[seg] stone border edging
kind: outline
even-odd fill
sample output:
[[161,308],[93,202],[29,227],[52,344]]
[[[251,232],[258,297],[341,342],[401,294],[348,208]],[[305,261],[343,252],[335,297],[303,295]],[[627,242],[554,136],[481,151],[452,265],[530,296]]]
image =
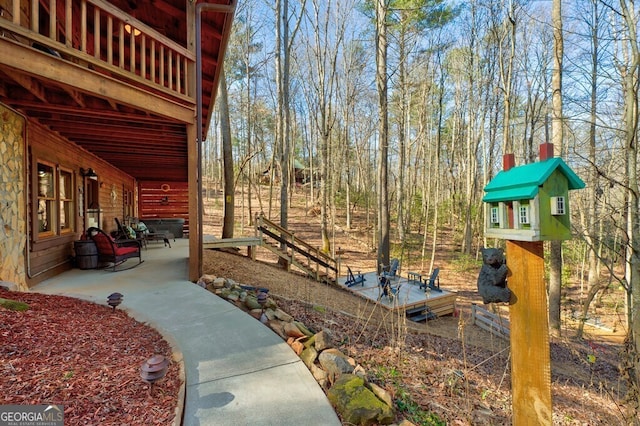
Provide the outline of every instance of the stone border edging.
[[[239,284],[230,279],[208,275],[203,275],[196,284],[231,303],[267,326],[287,343],[303,362],[325,393],[332,405],[343,421],[349,424],[371,425],[376,424],[392,424],[395,419],[395,409],[392,395],[381,387],[368,381],[365,369],[351,357],[344,354],[334,347],[330,329],[314,332],[279,308],[273,298],[268,296],[268,289]],[[402,425],[411,424],[405,420]]]

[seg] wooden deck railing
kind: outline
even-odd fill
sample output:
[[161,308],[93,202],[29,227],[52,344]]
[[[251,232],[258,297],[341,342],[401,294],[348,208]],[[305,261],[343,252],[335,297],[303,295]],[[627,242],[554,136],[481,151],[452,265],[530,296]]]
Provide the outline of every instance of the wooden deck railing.
[[195,64],[195,54],[107,2],[100,0],[51,0],[47,1],[29,0],[7,0],[6,4],[11,6],[0,9],[0,36],[27,44],[78,64],[83,64],[113,77],[144,85],[156,91],[193,103],[196,95],[190,92],[192,83],[188,79]]

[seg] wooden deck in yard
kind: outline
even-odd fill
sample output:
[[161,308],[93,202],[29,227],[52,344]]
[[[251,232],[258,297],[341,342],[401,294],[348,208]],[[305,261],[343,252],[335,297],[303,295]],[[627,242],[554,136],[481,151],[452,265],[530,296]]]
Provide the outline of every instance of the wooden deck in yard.
[[255,260],[255,247],[262,245],[262,240],[257,237],[249,237],[229,238],[221,239],[208,235],[203,235],[203,248],[206,249],[232,248],[247,247],[249,257],[253,260]]
[[365,277],[364,283],[348,287],[345,284],[347,277],[338,277],[338,284],[344,286],[345,289],[355,294],[368,299],[390,310],[403,310],[407,313],[407,317],[415,321],[422,321],[430,319],[428,313],[434,314],[436,317],[453,314],[455,309],[456,293],[442,289],[441,291],[431,290],[427,292],[423,289],[422,290],[416,282],[410,282],[406,277],[400,277],[392,282],[392,286],[400,285],[398,292],[392,300],[384,296],[378,300],[381,292],[378,282],[377,276],[375,272],[369,272],[361,274]]

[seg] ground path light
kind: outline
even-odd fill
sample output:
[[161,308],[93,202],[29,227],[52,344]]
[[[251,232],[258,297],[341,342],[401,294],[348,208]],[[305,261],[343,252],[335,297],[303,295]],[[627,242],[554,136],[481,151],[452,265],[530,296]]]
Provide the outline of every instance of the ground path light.
[[140,371],[140,375],[143,381],[150,384],[149,390],[149,394],[151,394],[153,384],[157,381],[163,378],[166,374],[168,369],[169,361],[167,358],[162,355],[157,354],[145,361],[142,365]]
[[120,293],[116,292],[111,294],[107,297],[107,303],[111,306],[112,306],[113,310],[121,303],[123,299],[123,295]]
[[[264,291],[259,291],[257,295],[257,301],[260,306],[261,306],[261,312],[260,321],[264,323],[266,323],[266,318],[264,312],[265,306],[267,302],[268,296],[268,294]],[[262,318],[265,317],[264,319]]]

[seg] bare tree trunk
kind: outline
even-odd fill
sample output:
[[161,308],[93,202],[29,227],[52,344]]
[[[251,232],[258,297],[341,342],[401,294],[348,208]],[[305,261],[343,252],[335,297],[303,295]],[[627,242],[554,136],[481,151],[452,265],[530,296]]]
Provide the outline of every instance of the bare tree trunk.
[[478,73],[476,67],[476,24],[475,20],[476,6],[473,1],[470,6],[471,7],[472,19],[469,46],[469,51],[473,53],[469,55],[468,72],[468,95],[467,101],[469,105],[468,112],[467,138],[466,151],[465,195],[464,222],[462,246],[462,253],[467,254],[471,254],[473,236],[472,215],[472,208],[475,203],[475,199],[477,176],[477,150],[478,144],[476,120],[476,114],[480,113],[481,109],[474,109],[474,105],[480,105],[480,101],[476,87],[476,78]]
[[636,27],[635,6],[633,0],[620,0],[622,14],[625,21],[628,40],[628,52],[627,59],[623,72],[624,98],[624,112],[626,164],[626,182],[628,186],[627,215],[627,229],[628,243],[626,261],[626,276],[630,297],[630,335],[628,341],[628,367],[630,371],[632,394],[636,401],[633,405],[633,418],[637,419],[640,396],[638,389],[640,381],[640,223],[638,212],[638,207],[640,199],[637,170],[638,164],[637,132],[638,122],[638,83],[640,67],[640,57]]
[[328,233],[328,218],[329,192],[328,187],[330,178],[328,165],[330,161],[329,156],[329,136],[325,131],[324,127],[321,131],[321,177],[320,186],[321,210],[320,214],[321,218],[321,227],[322,249],[325,253],[329,253],[331,248],[331,244]]
[[435,161],[431,164],[435,164],[433,176],[435,180],[434,199],[434,211],[432,235],[432,242],[429,271],[432,271],[434,267],[436,251],[437,251],[437,239],[439,227],[439,205],[438,200],[440,196],[440,171],[439,166],[441,161],[442,139],[444,102],[445,92],[445,73],[444,66],[441,59],[442,52],[437,52],[436,54],[440,71],[440,78],[438,92],[437,118],[436,129],[436,137],[434,155]]
[[[285,19],[283,19],[283,2],[288,4],[288,0],[276,0],[275,7],[276,24],[275,45],[275,57],[276,95],[277,102],[276,109],[275,132],[275,146],[273,152],[273,158],[270,165],[271,177],[270,183],[271,187],[270,194],[272,194],[276,167],[275,160],[277,159],[282,166],[282,158],[284,154],[285,135],[284,122],[285,122],[284,113],[285,106],[283,93],[284,87],[284,70],[283,35],[284,31],[283,27]],[[269,216],[271,215],[272,195],[270,195],[269,208]],[[281,173],[281,190],[282,192],[282,171]],[[283,198],[281,192],[280,201]]]
[[512,2],[508,13],[509,27],[510,29],[509,34],[505,33],[505,37],[509,36],[509,53],[507,57],[507,62],[505,65],[502,52],[503,46],[502,39],[500,42],[500,53],[499,57],[502,86],[504,101],[503,132],[503,154],[509,154],[513,153],[513,142],[511,132],[511,100],[513,83],[512,78],[515,54],[516,32],[516,24]]
[[586,317],[592,300],[595,295],[591,296],[592,290],[599,291],[598,282],[599,274],[597,244],[598,239],[596,235],[597,214],[596,207],[597,199],[596,195],[598,176],[596,165],[596,150],[597,90],[599,43],[599,37],[598,33],[599,21],[598,1],[592,1],[593,19],[591,23],[591,71],[590,75],[591,83],[591,90],[589,142],[589,152],[588,156],[590,165],[588,178],[586,208],[582,210],[584,229],[584,238],[587,244],[587,253],[588,273],[587,286],[590,295],[583,301],[582,316],[576,334],[578,338],[582,338]]
[[[245,71],[247,80],[246,87],[246,114],[247,156],[253,155],[252,152],[252,126],[251,75],[250,57],[251,47],[251,32],[250,28],[247,28],[246,35],[246,46]],[[247,193],[248,222],[249,226],[253,224],[252,193],[252,186],[253,178],[252,161],[249,161],[247,165],[247,172],[246,174],[248,178]]]
[[350,146],[350,134],[349,130],[351,123],[349,111],[352,105],[347,105],[344,111],[345,132],[344,136],[345,140],[344,158],[346,170],[346,180],[345,184],[346,190],[346,198],[345,202],[346,206],[346,229],[351,230],[351,201],[352,171],[351,159],[349,154]]
[[224,177],[224,214],[222,234],[222,238],[232,238],[234,230],[234,177],[232,147],[227,88],[225,74],[223,69],[220,78],[220,113],[223,153]]
[[[554,32],[554,64],[552,76],[552,133],[553,143],[556,150],[562,154],[563,148],[563,117],[562,94],[562,70],[563,48],[562,17],[561,0],[553,0],[552,16]],[[562,241],[550,241],[550,267],[549,290],[549,323],[551,334],[561,335],[561,311],[560,307],[561,303],[562,271]]]
[[378,172],[378,238],[377,269],[379,273],[382,265],[389,265],[390,249],[390,220],[388,190],[388,105],[387,101],[388,91],[387,62],[387,50],[388,46],[387,35],[387,15],[388,7],[387,0],[376,0],[376,81],[378,96],[379,115],[378,122],[379,167]]
[[398,165],[397,198],[397,220],[398,240],[404,249],[405,231],[405,223],[404,219],[405,203],[405,180],[406,158],[406,137],[405,118],[407,114],[407,107],[406,66],[407,59],[406,44],[406,33],[405,26],[401,24],[399,39],[399,76],[400,94],[398,119],[398,154],[399,152]]
[[282,29],[281,35],[282,39],[281,66],[282,64],[280,86],[278,92],[281,97],[281,102],[282,111],[279,116],[281,127],[281,140],[282,148],[280,158],[281,179],[280,204],[280,226],[286,230],[288,226],[288,206],[289,174],[290,140],[290,106],[289,99],[290,95],[289,80],[290,55],[289,46],[289,19],[288,0],[282,0],[282,17],[281,21]]

